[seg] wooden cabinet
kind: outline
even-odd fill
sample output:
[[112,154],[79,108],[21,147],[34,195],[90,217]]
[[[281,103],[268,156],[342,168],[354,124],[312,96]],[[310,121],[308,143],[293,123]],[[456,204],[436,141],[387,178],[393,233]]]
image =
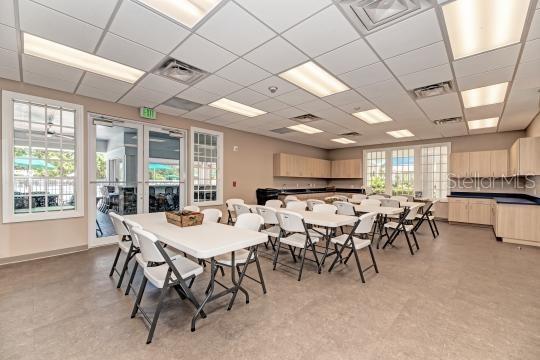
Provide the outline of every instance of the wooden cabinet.
[[502,204],[497,204],[496,215],[496,235],[502,237],[505,242],[515,243],[536,246],[540,246],[540,206],[530,205]]
[[491,152],[491,157],[490,155],[491,165],[491,172],[492,176],[497,177],[504,177],[508,176],[509,172],[509,152],[506,150],[495,150]]
[[508,150],[495,150],[491,151],[481,151],[457,153],[451,153],[451,176],[456,178],[473,177],[485,178],[488,177],[501,177],[508,176]]
[[318,159],[283,153],[274,154],[274,176],[291,177],[320,178],[331,178],[331,165],[330,160]]
[[491,151],[477,151],[469,153],[469,167],[468,172],[470,177],[490,177],[493,175],[491,169]]
[[493,200],[489,199],[479,199],[457,198],[449,198],[448,201],[449,204],[448,217],[449,222],[457,222],[486,225],[490,225],[493,223],[492,214],[492,208]]
[[469,155],[468,151],[463,153],[451,153],[450,160],[450,166],[451,172],[450,176],[458,178],[467,177],[469,176]]
[[511,175],[517,176],[522,175],[522,176],[529,175],[540,175],[540,137],[531,137],[527,138],[520,138],[513,144],[510,150],[510,163]]
[[460,198],[448,198],[448,220],[451,222],[459,222],[468,223],[468,199]]
[[347,160],[333,160],[331,163],[331,172],[332,178],[362,178],[362,159],[349,159]]

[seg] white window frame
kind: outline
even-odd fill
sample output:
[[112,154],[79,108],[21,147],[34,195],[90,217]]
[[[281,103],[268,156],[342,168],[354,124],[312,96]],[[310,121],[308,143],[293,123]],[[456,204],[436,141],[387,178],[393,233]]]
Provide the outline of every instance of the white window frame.
[[[392,194],[392,151],[394,150],[407,149],[414,148],[414,192],[423,191],[423,184],[422,180],[423,176],[422,159],[422,148],[428,147],[443,146],[447,146],[447,154],[448,158],[447,163],[449,164],[450,160],[451,144],[449,141],[444,143],[430,143],[405,146],[398,146],[381,148],[365,149],[363,152],[363,173],[367,174],[367,157],[368,152],[373,152],[380,151],[385,152],[386,169],[385,170],[385,194]],[[450,190],[450,186],[448,186],[447,191],[449,194]],[[367,175],[366,176],[366,186],[368,186],[367,181]]]
[[[217,206],[223,204],[223,158],[224,136],[222,132],[206,129],[195,127],[190,127],[190,167],[189,171],[190,175],[190,182],[188,190],[190,193],[189,197],[190,201],[190,204],[200,206]],[[194,195],[194,170],[193,172],[194,164],[194,136],[196,132],[205,133],[212,135],[216,135],[218,140],[217,143],[217,167],[218,165],[217,176],[216,201],[199,201],[195,202]]]
[[[2,193],[2,217],[3,223],[11,223],[60,219],[80,217],[84,217],[84,147],[84,126],[83,122],[84,114],[84,107],[81,105],[8,91],[2,90]],[[48,211],[36,213],[14,213],[13,157],[14,139],[13,133],[14,129],[13,117],[14,115],[13,100],[17,100],[75,109],[75,157],[76,167],[74,180],[75,194],[75,209],[71,210],[53,211]]]

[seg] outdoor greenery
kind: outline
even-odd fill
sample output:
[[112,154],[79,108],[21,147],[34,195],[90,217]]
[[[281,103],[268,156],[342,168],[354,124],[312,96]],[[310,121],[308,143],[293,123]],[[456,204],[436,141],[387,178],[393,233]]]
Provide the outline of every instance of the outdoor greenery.
[[96,156],[96,179],[101,180],[107,179],[106,166],[105,154],[103,153],[97,153]]
[[385,191],[385,181],[383,177],[379,176],[375,176],[370,179],[370,186],[372,189],[374,193],[384,193]]
[[38,149],[32,149],[31,155],[29,148],[19,147],[15,147],[14,152],[15,162],[14,169],[17,171],[26,171],[31,170],[34,176],[47,176],[51,177],[72,176],[75,172],[75,163],[74,152],[49,150],[49,151]]

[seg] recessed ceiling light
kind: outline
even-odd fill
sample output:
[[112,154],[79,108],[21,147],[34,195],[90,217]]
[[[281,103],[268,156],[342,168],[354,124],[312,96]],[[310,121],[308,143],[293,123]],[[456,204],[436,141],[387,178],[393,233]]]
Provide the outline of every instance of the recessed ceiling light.
[[508,82],[497,84],[474,89],[467,90],[461,92],[465,108],[469,108],[499,103],[503,102],[505,97],[507,88],[508,86]]
[[249,117],[253,117],[261,115],[266,113],[266,112],[234,101],[224,98],[222,98],[208,105],[214,107],[227,111],[235,113]]
[[468,126],[470,130],[473,130],[487,128],[497,127],[499,119],[499,117],[493,117],[495,118],[490,118],[475,120],[468,121]]
[[350,89],[344,84],[313,62],[308,62],[282,73],[279,76],[319,97],[323,97],[345,91]]
[[299,124],[297,125],[289,126],[288,128],[296,131],[305,133],[310,134],[320,133],[324,131],[314,128],[304,124]]
[[332,141],[343,144],[349,144],[356,143],[356,141],[345,138],[335,138],[330,140]]
[[372,109],[370,110],[354,113],[352,115],[364,121],[369,124],[374,124],[393,121],[392,119],[380,110],[378,109]]
[[396,138],[413,137],[414,135],[413,133],[406,129],[402,129],[402,130],[391,131],[387,132],[387,134]]
[[177,21],[190,28],[194,27],[197,23],[209,13],[221,0],[138,0],[150,7],[170,18]]
[[143,71],[118,63],[66,46],[50,41],[24,32],[24,53],[30,55],[66,65],[112,78],[130,83],[136,82],[144,73]]
[[522,34],[530,0],[456,0],[443,6],[443,12],[454,58],[458,59],[491,50],[519,42]]

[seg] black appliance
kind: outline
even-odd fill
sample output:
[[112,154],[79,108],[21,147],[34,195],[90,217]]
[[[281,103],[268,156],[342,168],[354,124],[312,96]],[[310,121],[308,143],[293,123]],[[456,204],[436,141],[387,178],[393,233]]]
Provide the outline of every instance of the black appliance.
[[265,205],[265,204],[267,200],[271,200],[278,199],[278,196],[280,191],[278,189],[268,188],[260,188],[256,190],[257,204],[260,205]]

